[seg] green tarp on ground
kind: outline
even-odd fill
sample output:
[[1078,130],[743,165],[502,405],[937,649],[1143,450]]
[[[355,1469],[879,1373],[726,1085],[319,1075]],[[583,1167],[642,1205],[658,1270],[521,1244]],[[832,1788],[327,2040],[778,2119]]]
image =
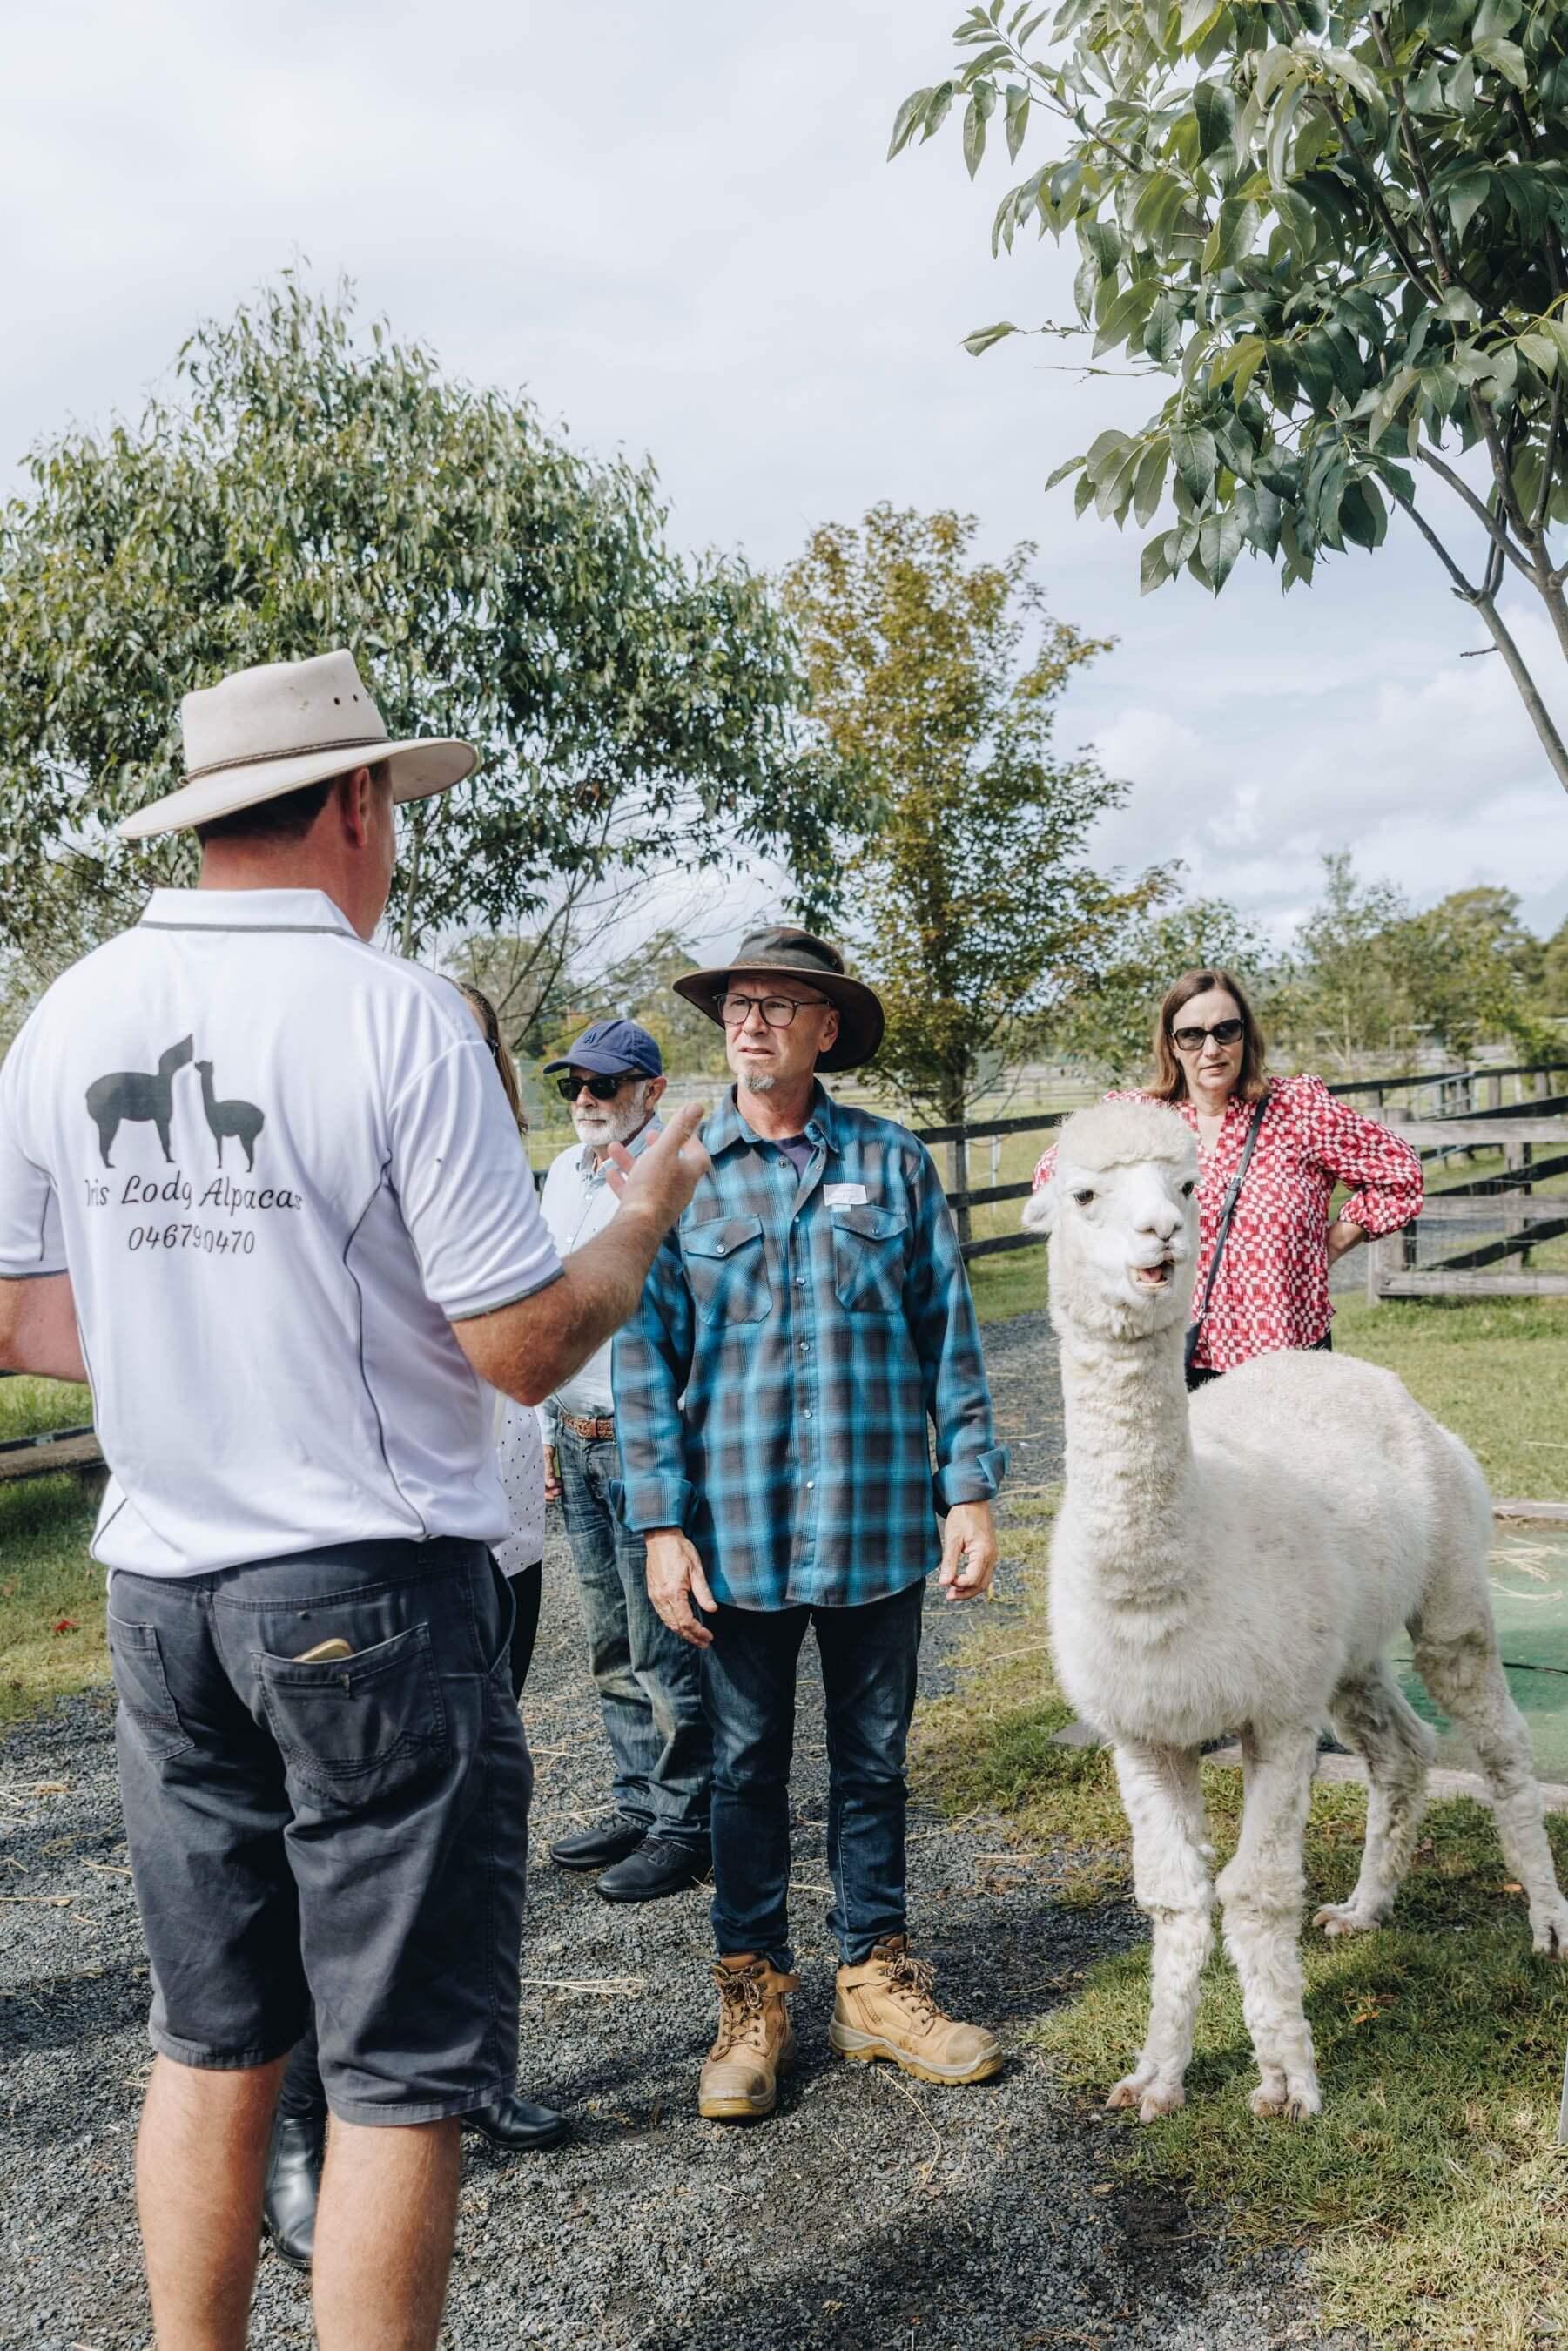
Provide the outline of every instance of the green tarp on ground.
[[[1490,1564],[1492,1605],[1510,1687],[1531,1732],[1538,1777],[1568,1783],[1568,1526],[1542,1524],[1499,1529]],[[1475,1760],[1467,1741],[1436,1710],[1418,1679],[1406,1642],[1394,1654],[1404,1690],[1421,1715],[1438,1729],[1441,1742],[1438,1762],[1450,1768],[1475,1769]]]

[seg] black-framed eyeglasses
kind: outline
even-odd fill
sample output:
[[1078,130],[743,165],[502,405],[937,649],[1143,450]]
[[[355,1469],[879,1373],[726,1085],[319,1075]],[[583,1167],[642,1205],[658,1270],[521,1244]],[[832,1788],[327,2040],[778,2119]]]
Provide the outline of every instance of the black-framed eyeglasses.
[[594,1099],[602,1102],[611,1101],[634,1072],[622,1072],[614,1075],[587,1074],[580,1076],[565,1073],[557,1079],[557,1091],[564,1101],[570,1102],[585,1088]]
[[716,1008],[722,1023],[728,1029],[744,1026],[753,1007],[758,1010],[766,1025],[774,1029],[788,1028],[800,1008],[827,1008],[829,999],[821,998],[800,1000],[779,997],[759,998],[731,990],[718,998]]
[[1178,1049],[1186,1051],[1200,1050],[1207,1038],[1212,1038],[1216,1043],[1228,1046],[1239,1041],[1245,1035],[1245,1021],[1239,1018],[1229,1018],[1206,1028],[1196,1025],[1175,1026],[1171,1031],[1173,1040]]

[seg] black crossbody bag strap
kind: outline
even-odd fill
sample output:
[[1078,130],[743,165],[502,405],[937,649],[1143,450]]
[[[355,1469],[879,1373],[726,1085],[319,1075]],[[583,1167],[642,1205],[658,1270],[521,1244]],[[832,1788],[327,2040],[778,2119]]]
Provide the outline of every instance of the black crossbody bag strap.
[[1208,1311],[1239,1196],[1259,1135],[1267,1103],[1267,1096],[1256,1105],[1250,1127],[1235,1172],[1223,1198],[1201,1304],[1187,1331],[1186,1342],[1186,1368],[1190,1374],[1201,1328]]

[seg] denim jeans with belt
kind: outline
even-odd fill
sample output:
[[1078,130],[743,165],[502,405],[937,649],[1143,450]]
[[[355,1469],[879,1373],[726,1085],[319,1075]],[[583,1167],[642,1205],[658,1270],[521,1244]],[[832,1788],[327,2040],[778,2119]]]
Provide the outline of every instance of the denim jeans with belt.
[[762,1954],[782,1970],[791,1967],[787,1909],[790,1861],[789,1779],[792,1757],[798,1659],[809,1621],[815,1630],[824,1686],[829,1761],[828,1861],[835,1897],[828,1920],[845,1965],[862,1964],[879,1940],[905,1929],[905,1747],[915,1701],[925,1584],[922,1578],[894,1595],[857,1606],[792,1606],[766,1612],[721,1605],[711,1619],[714,1644],[700,1652],[704,1703],[714,1735],[712,1922],[719,1955]]
[[619,1812],[653,1835],[706,1852],[709,1835],[711,1741],[700,1696],[697,1652],[664,1625],[646,1596],[644,1541],[620,1524],[610,1496],[621,1470],[614,1439],[584,1439],[562,1425],[557,1437],[563,1512],[573,1557],[591,1662],[612,1758],[614,1801]]

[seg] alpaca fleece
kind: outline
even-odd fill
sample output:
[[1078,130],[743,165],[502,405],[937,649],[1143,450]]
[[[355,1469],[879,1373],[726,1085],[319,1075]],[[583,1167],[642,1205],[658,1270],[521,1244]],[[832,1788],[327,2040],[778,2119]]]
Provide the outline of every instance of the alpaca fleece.
[[[1487,1593],[1490,1497],[1474,1457],[1386,1372],[1343,1357],[1292,1353],[1263,1354],[1188,1400],[1182,1361],[1197,1241],[1197,1153],[1185,1123],[1164,1106],[1122,1101],[1077,1114],[1062,1130],[1051,1184],[1029,1205],[1024,1223],[1050,1232],[1051,1312],[1061,1347],[1068,1474],[1051,1556],[1051,1634],[1061,1684],[1079,1711],[1110,1736],[1134,1838],[1134,1888],[1154,1926],[1151,2018],[1143,2053],[1109,2100],[1150,2118],[1179,2105],[1217,1896],[1260,2072],[1254,2112],[1299,2118],[1322,2105],[1299,1965],[1303,1841],[1318,1731],[1327,1719],[1366,1764],[1369,1817],[1360,1875],[1349,1900],[1320,1910],[1315,1922],[1330,1934],[1373,1928],[1387,1916],[1415,1847],[1433,1740],[1396,1687],[1384,1653],[1404,1625],[1432,1698],[1469,1735],[1488,1785],[1506,1858],[1527,1895],[1535,1949],[1568,1952],[1568,1913],[1553,1875],[1526,1731],[1502,1676]],[[1240,1732],[1246,1791],[1239,1851],[1215,1885],[1197,1765],[1203,1742]]]

